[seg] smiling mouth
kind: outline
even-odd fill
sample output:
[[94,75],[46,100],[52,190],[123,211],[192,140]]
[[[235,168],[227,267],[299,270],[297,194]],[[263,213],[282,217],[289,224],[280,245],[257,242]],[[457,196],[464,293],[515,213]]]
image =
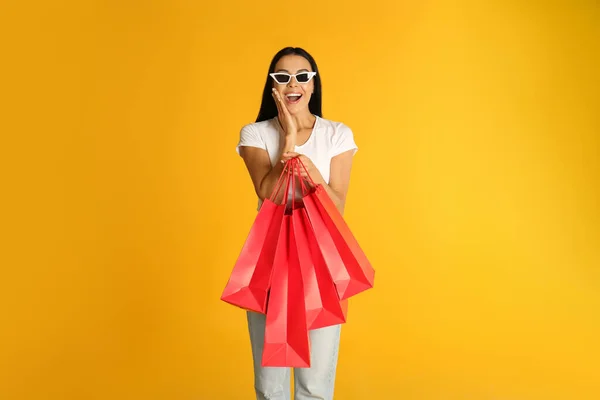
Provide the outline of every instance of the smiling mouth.
[[289,104],[295,104],[299,102],[302,96],[301,94],[288,94],[290,95],[286,95],[286,99]]

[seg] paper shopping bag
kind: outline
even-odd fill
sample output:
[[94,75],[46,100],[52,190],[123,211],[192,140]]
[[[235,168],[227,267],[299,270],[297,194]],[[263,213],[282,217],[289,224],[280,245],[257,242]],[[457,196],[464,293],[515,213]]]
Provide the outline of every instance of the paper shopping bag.
[[300,208],[293,211],[292,224],[304,287],[304,291],[307,322],[309,330],[321,328],[346,322],[347,305],[341,304],[336,288],[320,249],[316,237],[304,208]]
[[241,308],[265,314],[268,293],[277,243],[286,204],[276,204],[274,200],[282,187],[288,189],[291,179],[291,174],[289,170],[284,169],[276,185],[270,198],[264,200],[249,233],[231,273],[228,281],[222,293],[221,300]]
[[266,315],[266,322],[263,353],[261,363],[263,367],[310,367],[310,347],[308,330],[306,322],[306,315],[302,275],[298,259],[293,229],[291,229],[291,215],[284,215],[276,252],[268,305]]
[[[303,203],[312,226],[317,238],[318,243],[336,287],[339,298],[343,300],[374,287],[374,270],[343,217],[325,190],[322,185],[316,185],[309,176],[308,181],[313,187],[303,194]],[[298,160],[299,164],[303,168],[302,162]]]

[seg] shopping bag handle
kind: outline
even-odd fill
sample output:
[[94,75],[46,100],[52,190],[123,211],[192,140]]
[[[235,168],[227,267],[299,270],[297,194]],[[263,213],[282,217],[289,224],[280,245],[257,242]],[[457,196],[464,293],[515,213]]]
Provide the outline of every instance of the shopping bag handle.
[[[280,175],[273,191],[269,199],[270,201],[274,202],[282,187],[285,186],[286,190],[285,189],[283,204],[287,204],[289,190],[290,186],[290,179],[293,175],[293,164],[290,162],[293,160],[288,160],[285,164],[283,169]],[[282,183],[285,181],[285,184]]]
[[292,160],[296,160],[297,170],[300,173],[303,168],[308,178],[301,177],[299,173],[298,172],[298,175],[300,183],[302,190],[302,195],[306,195],[310,192],[310,188],[307,188],[307,185],[304,184],[304,181],[309,182],[312,186],[313,189],[317,186],[308,172],[305,165],[299,157],[297,157]]
[[295,158],[290,159],[292,167],[291,169],[292,171],[291,175],[292,185],[292,200],[291,204],[292,212],[293,212],[295,208],[296,192],[296,178],[294,172],[296,168],[297,163]]

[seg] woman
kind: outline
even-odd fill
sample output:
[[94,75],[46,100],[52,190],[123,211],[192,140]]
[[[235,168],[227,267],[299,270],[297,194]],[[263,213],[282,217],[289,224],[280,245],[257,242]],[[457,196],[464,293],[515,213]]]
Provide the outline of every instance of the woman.
[[[301,48],[287,47],[278,52],[271,61],[258,116],[255,123],[245,125],[241,130],[237,150],[245,163],[259,200],[259,207],[264,199],[270,197],[286,161],[294,157],[301,159],[314,182],[323,186],[339,210],[343,213],[350,177],[353,156],[357,150],[352,131],[343,123],[327,120],[322,117],[321,79],[314,58]],[[341,324],[310,331],[311,353],[311,367],[294,369],[295,400],[314,399],[332,399],[338,355]],[[257,400],[290,400],[290,368],[261,367],[265,328],[265,315],[249,311],[247,315],[253,357]]]

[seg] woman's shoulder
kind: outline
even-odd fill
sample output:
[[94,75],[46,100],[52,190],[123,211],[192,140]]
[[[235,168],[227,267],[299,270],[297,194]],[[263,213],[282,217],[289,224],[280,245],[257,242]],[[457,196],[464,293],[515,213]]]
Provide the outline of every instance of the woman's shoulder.
[[242,126],[241,131],[253,131],[261,134],[266,132],[273,131],[273,130],[277,131],[277,123],[276,118],[266,120],[257,122],[248,123]]
[[352,130],[346,123],[339,121],[320,117],[320,126],[325,135],[331,139],[337,138],[341,136],[353,136]]
[[324,137],[325,142],[330,148],[331,155],[334,156],[348,150],[354,149],[355,150],[358,148],[355,142],[352,129],[345,123],[340,121],[321,118],[320,123]]
[[347,126],[346,124],[340,121],[336,120],[319,117],[321,125],[325,127],[335,129],[346,128]]
[[346,123],[336,120],[319,117],[320,119],[320,126],[325,130],[331,135],[351,133],[352,131],[350,127]]
[[239,153],[239,148],[243,146],[256,147],[261,148],[266,150],[274,144],[278,138],[278,129],[275,120],[267,120],[258,122],[248,123],[242,126],[239,135],[239,141],[237,147],[238,155]]

